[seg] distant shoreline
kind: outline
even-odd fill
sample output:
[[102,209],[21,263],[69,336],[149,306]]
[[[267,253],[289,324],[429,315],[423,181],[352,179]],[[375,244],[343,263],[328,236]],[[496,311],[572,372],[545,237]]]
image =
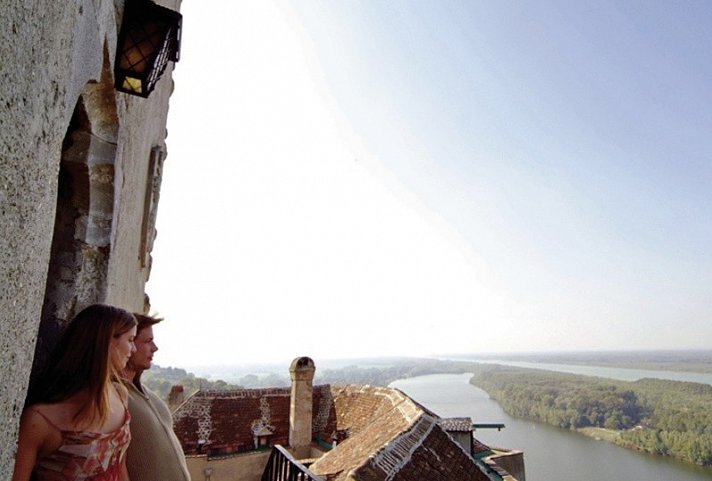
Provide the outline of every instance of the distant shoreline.
[[525,353],[473,354],[461,354],[448,357],[452,359],[462,359],[476,357],[483,360],[488,359],[492,360],[497,359],[516,362],[549,363],[630,369],[652,370],[674,372],[684,372],[706,374],[712,374],[712,350],[685,350],[675,351],[661,350],[659,351],[625,351],[575,352]]

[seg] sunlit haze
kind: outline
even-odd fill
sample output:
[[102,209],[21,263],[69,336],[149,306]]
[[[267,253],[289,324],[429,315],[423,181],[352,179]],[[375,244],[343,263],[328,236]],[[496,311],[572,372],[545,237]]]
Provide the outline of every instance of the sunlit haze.
[[154,311],[167,320],[155,328],[158,365],[185,366],[287,361],[297,355],[327,358],[526,351],[708,348],[712,333],[712,47],[712,4],[704,2],[314,1],[199,1],[183,1],[184,32],[168,119],[168,156],[164,169],[151,276],[147,289]]

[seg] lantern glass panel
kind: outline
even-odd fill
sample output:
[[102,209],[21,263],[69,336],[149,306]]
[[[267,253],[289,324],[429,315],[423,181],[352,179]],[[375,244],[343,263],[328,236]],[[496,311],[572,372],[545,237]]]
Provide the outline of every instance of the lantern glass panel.
[[147,97],[155,86],[170,60],[177,61],[182,17],[179,13],[167,9],[147,0],[127,0],[126,8],[119,38],[115,68],[116,88],[124,92]]

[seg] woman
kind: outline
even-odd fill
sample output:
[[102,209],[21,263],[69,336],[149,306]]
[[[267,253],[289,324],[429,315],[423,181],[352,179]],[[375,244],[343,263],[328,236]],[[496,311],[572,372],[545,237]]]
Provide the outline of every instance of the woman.
[[81,311],[67,327],[48,362],[39,382],[29,395],[27,405],[21,419],[16,463],[12,481],[29,481],[34,471],[35,481],[128,481],[125,464],[125,453],[130,439],[129,424],[130,416],[126,407],[127,391],[118,381],[118,376],[135,350],[136,320],[132,314],[122,309],[97,303]]

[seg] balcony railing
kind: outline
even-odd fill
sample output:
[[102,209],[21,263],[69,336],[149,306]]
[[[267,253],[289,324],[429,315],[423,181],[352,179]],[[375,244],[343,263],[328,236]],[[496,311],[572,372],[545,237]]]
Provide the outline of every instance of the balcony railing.
[[284,448],[280,445],[275,445],[272,449],[270,456],[262,476],[261,481],[323,481],[320,477],[313,473],[300,463]]

